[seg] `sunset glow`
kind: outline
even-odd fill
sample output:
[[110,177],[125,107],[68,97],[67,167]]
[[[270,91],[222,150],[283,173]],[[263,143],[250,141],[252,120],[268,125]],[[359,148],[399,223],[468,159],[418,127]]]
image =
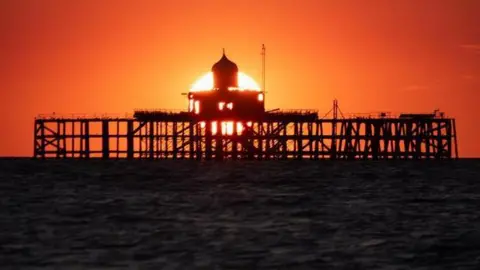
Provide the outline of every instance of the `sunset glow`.
[[[333,99],[338,99],[342,112],[348,114],[386,112],[398,115],[405,112],[430,113],[437,108],[456,119],[460,157],[480,157],[480,145],[478,141],[480,111],[478,106],[480,82],[480,0],[456,0],[328,1],[310,0],[302,1],[256,0],[235,1],[123,1],[7,0],[0,2],[2,32],[0,110],[5,120],[0,127],[0,156],[31,156],[33,152],[33,118],[40,114],[109,114],[130,115],[137,108],[195,111],[195,101],[191,103],[179,93],[211,89],[212,81],[210,69],[220,58],[224,47],[228,57],[240,67],[240,87],[263,90],[261,44],[267,46],[265,87],[269,94],[258,98],[268,102],[266,109],[317,109],[322,116],[331,109]],[[251,76],[246,85],[244,73]],[[241,13],[250,19],[241,19]],[[205,106],[198,105],[200,113]]]
[[[190,90],[192,92],[196,92],[207,91],[212,90],[213,86],[213,74],[212,72],[208,72],[208,73],[204,75],[196,81],[195,82],[192,86]],[[231,90],[240,90],[238,91],[247,90],[260,91],[260,88],[253,78],[242,72],[238,72],[238,80],[239,88],[237,89],[228,89]]]
[[[233,135],[234,133],[234,121],[224,121],[220,122],[221,133],[217,135],[219,135]],[[250,122],[244,123],[240,122],[236,122],[236,134],[240,136],[245,129],[245,126],[249,128],[252,127],[252,122],[248,121]],[[216,135],[218,132],[217,126],[218,122],[216,121],[212,121],[211,124],[212,125],[211,129],[212,135]],[[203,121],[199,123],[201,128],[204,129],[206,128],[206,122]]]
[[[212,135],[225,135],[230,136],[235,134],[235,132],[234,128],[235,122],[233,121],[224,121],[220,122],[220,134],[217,134],[218,130],[217,126],[218,122],[216,121],[212,121],[212,130],[211,128]],[[236,122],[236,135],[241,135],[245,128],[243,123],[241,122]],[[205,122],[201,122],[201,129],[206,128],[206,126]],[[251,127],[251,122],[248,122],[246,126]]]

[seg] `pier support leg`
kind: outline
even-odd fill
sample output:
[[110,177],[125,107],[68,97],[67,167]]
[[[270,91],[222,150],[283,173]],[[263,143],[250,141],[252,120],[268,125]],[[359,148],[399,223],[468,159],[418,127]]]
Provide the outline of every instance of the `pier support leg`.
[[134,155],[134,143],[133,124],[133,120],[129,120],[127,123],[127,158],[129,159],[133,159]]
[[152,159],[154,158],[154,153],[155,153],[154,149],[155,143],[155,123],[152,121],[150,121],[149,124],[149,157],[147,158]]
[[[206,125],[205,136],[205,150],[206,160],[211,160],[212,158],[212,123],[211,121],[207,121]],[[217,131],[218,133],[218,130]]]
[[104,159],[108,159],[109,157],[110,150],[109,147],[109,121],[107,120],[103,120],[102,123],[102,158]]

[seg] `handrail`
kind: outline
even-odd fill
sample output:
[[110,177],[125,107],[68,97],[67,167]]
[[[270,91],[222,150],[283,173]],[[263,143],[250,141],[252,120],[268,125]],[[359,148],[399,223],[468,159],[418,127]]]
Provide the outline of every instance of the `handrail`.
[[133,114],[131,113],[59,113],[45,113],[43,114],[38,114],[35,118],[35,120],[50,120],[83,119],[120,119],[133,118]]
[[436,111],[438,112],[428,113],[413,113],[391,112],[381,112],[359,113],[345,113],[343,114],[344,118],[350,119],[354,118],[359,119],[373,119],[394,118],[401,118],[402,114],[404,116],[413,115],[431,117],[433,119],[443,119],[448,117],[442,112],[440,112]]
[[[107,119],[133,119],[136,114],[168,114],[188,113],[188,111],[180,109],[135,109],[133,113],[50,113],[38,114],[35,118],[35,120],[56,120],[79,119],[94,119],[98,120]],[[432,113],[403,113],[381,112],[359,113],[344,113],[342,118],[349,119],[381,119],[388,118],[386,119],[399,118],[403,115],[407,117],[410,115],[421,115],[429,116],[433,119],[444,119],[448,118],[443,112],[435,111]],[[310,115],[314,114],[318,115],[319,110],[313,109],[280,109],[278,110],[266,111],[265,113],[272,115],[292,114],[303,115]]]
[[176,113],[187,112],[186,110],[178,109],[134,109],[134,113]]
[[301,115],[308,114],[318,114],[318,110],[312,109],[277,109],[279,110],[265,111],[269,114],[303,114]]

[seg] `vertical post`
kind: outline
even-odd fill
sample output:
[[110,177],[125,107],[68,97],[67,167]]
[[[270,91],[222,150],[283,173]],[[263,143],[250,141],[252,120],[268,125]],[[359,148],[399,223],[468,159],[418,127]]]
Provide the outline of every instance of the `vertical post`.
[[402,128],[401,127],[401,122],[400,124],[397,120],[395,123],[395,148],[393,152],[393,158],[396,159],[400,158],[401,149],[400,145],[401,137],[400,138]]
[[[189,136],[188,140],[189,144],[189,159],[192,160],[193,160],[194,156],[194,125],[192,121],[190,121],[189,123],[188,121]],[[199,125],[198,123],[195,125]]]
[[381,124],[379,120],[378,119],[370,120],[371,119],[368,120],[373,127],[372,146],[372,159],[376,160],[379,159],[379,152],[381,151],[380,146],[381,128],[380,124]]
[[108,159],[109,157],[110,150],[109,147],[109,120],[102,120],[102,158],[104,159]]
[[160,129],[159,136],[160,140],[159,143],[159,147],[160,157],[164,159],[166,158],[165,147],[164,143],[166,140],[165,133],[166,135],[166,122],[162,121],[161,123],[160,121]]
[[204,133],[200,124],[197,123],[195,126],[195,145],[196,149],[195,150],[196,154],[196,158],[197,160],[201,160],[203,155],[203,146],[202,142],[205,137]]
[[[263,139],[262,137],[264,137],[263,134],[265,134],[263,124],[263,122],[258,122],[258,131],[255,133],[257,134],[251,134],[257,138],[257,152],[256,150],[258,160],[262,160],[263,157],[262,156],[264,152]],[[254,139],[253,141],[255,141]]]
[[34,128],[33,145],[33,158],[37,158],[37,122],[35,118],[34,123]]
[[71,134],[72,141],[71,150],[72,158],[75,158],[76,156],[76,152],[75,143],[76,139],[75,128],[75,119],[72,119],[71,122]]
[[[35,119],[34,130],[34,157],[37,158],[44,158],[44,150],[45,146],[44,137],[44,133],[43,120],[37,119]],[[39,134],[38,134],[40,131],[40,137]],[[40,139],[40,143],[39,145],[39,141]]]
[[33,157],[36,158],[38,157],[38,155],[37,140],[38,136],[37,119],[35,119],[34,122],[34,129],[33,146]]
[[60,133],[59,135],[61,128],[61,124],[59,119],[57,119],[55,120],[56,124],[55,136],[56,146],[56,157],[57,159],[60,158],[60,139]]
[[427,125],[427,127],[424,134],[425,134],[425,139],[426,149],[425,156],[426,154],[426,159],[431,159],[432,156],[430,150],[432,144],[433,146],[433,140],[434,135],[433,126],[432,120],[429,119],[426,125]]
[[412,152],[412,148],[411,144],[412,140],[412,124],[410,119],[407,119],[404,124],[403,126],[404,128],[404,133],[403,135],[405,136],[404,143],[404,157],[405,159],[409,159]]
[[116,131],[115,135],[116,139],[116,157],[118,160],[120,153],[120,120],[117,120],[116,123]]
[[232,142],[232,149],[231,156],[233,160],[236,160],[237,158],[237,149],[238,147],[237,142],[239,135],[238,136],[238,131],[237,127],[238,123],[240,123],[242,126],[243,128],[244,124],[245,123],[234,121],[233,127]]
[[422,155],[423,154],[421,150],[422,141],[423,129],[424,122],[420,120],[419,119],[416,123],[415,145],[415,152],[414,150],[415,159],[419,159]]
[[160,141],[161,131],[160,127],[161,129],[162,122],[156,122],[155,128],[156,132],[155,137],[155,158],[160,158],[160,150],[161,146]]
[[348,145],[347,152],[348,150],[347,158],[358,159],[362,158],[363,155],[361,145],[360,147],[359,137],[358,133],[361,131],[361,127],[362,121],[354,120],[350,119],[349,121],[349,125],[347,127],[347,134],[349,133],[351,137],[350,136],[349,141],[347,137],[347,141],[351,142],[346,144]]
[[387,156],[388,158],[388,126],[383,123],[384,120],[383,119],[379,119],[379,124],[378,122],[380,133],[378,134],[379,138],[379,159],[386,159]]
[[[212,157],[212,121],[208,121],[206,122],[205,139],[205,148],[206,160],[210,160]],[[218,134],[218,130],[217,128],[217,132]]]
[[277,137],[279,136],[275,134],[275,135],[273,133],[274,127],[273,128],[274,123],[272,122],[267,122],[267,129],[265,133],[263,134],[265,138],[266,143],[265,150],[265,159],[268,160],[270,159],[270,152],[271,152],[270,148],[271,144],[272,136],[278,136]]
[[303,122],[296,122],[296,126],[297,148],[297,152],[296,150],[297,158],[299,160],[303,159],[303,135],[304,137],[303,130]]
[[320,144],[319,149],[320,147],[321,155],[322,159],[325,159],[326,155],[325,151],[326,151],[325,139],[324,124],[325,123],[327,123],[323,120],[319,120],[322,122],[318,122],[320,130],[319,136]]
[[[226,134],[223,134],[222,126],[222,122],[220,121],[216,121],[216,123],[217,129],[216,127],[217,132],[215,136],[215,159],[218,160],[223,160],[223,141]],[[226,130],[225,128],[225,133],[227,133]]]
[[321,133],[320,135],[320,126],[323,124],[320,122],[316,121],[314,125],[315,125],[315,132],[314,137],[315,139],[314,144],[315,146],[314,159],[317,160],[319,159],[319,145],[321,136],[323,137]]
[[133,120],[127,120],[127,158],[129,159],[133,159],[134,155],[134,143],[133,124]]
[[335,99],[333,102],[333,110],[332,129],[331,149],[331,159],[336,159],[337,155],[336,136],[336,129],[338,113],[338,101]]
[[313,133],[312,122],[308,122],[307,124],[308,142],[308,150],[307,150],[309,158],[312,159],[314,159],[313,154]]
[[442,120],[437,120],[436,123],[436,147],[433,149],[435,156],[436,159],[440,159],[444,157],[445,151],[444,146],[442,140],[442,132],[444,128],[446,128],[447,127],[443,125]]
[[65,159],[67,156],[67,138],[67,133],[66,128],[67,122],[66,120],[62,120],[63,127],[62,132],[62,137],[61,135],[62,141],[62,154]]
[[169,122],[167,121],[165,122],[164,123],[164,158],[167,159],[169,154],[170,149],[169,146],[169,140],[172,138],[169,127]]
[[180,125],[180,131],[179,135],[180,139],[179,155],[181,159],[184,159],[185,157],[185,131],[185,123],[183,120]]
[[254,159],[255,148],[255,144],[254,133],[255,127],[257,127],[257,131],[259,129],[258,122],[252,122],[252,126],[247,134],[247,137],[245,141],[247,142],[247,159],[252,160]]
[[173,153],[172,155],[173,159],[177,159],[178,151],[177,141],[178,139],[178,128],[177,121],[175,121],[173,122],[172,133],[172,153]]
[[340,132],[336,134],[339,139],[338,138],[337,151],[338,149],[336,158],[344,158],[346,157],[345,153],[346,153],[344,145],[345,136],[346,132],[346,126],[348,122],[342,121],[340,124]]
[[153,159],[154,157],[154,145],[155,131],[155,127],[154,125],[158,122],[150,121],[149,124],[149,159]]
[[138,149],[139,155],[138,155],[140,159],[144,158],[143,151],[143,147],[144,137],[142,133],[142,131],[143,127],[147,124],[143,121],[139,124],[138,131]]
[[352,147],[352,121],[350,120],[348,121],[343,123],[342,125],[342,129],[341,138],[342,138],[344,142],[343,151],[343,158],[346,159],[351,159]]
[[[455,159],[457,159],[459,158],[458,149],[457,135],[456,126],[456,120],[454,119],[451,120],[453,127],[453,132],[455,155]],[[449,140],[451,140],[451,134],[449,134]]]
[[41,136],[41,149],[40,151],[42,159],[45,159],[46,157],[46,147],[45,130],[45,121],[43,120],[42,119],[40,127],[41,131],[40,130]]
[[84,132],[85,134],[84,128],[84,124],[83,120],[79,120],[80,128],[80,132],[79,136],[80,140],[80,145],[79,156],[80,158],[84,158],[85,153],[84,146]]
[[85,156],[87,159],[90,158],[90,138],[89,125],[90,121],[88,120],[84,120],[85,130],[85,137],[84,135],[85,141]]
[[289,123],[290,122],[284,122],[282,123],[283,127],[283,134],[282,138],[283,150],[283,154],[282,158],[285,159],[289,158],[288,157],[288,136],[287,131]]
[[374,129],[373,125],[371,121],[373,120],[369,119],[368,120],[364,120],[365,122],[365,134],[364,147],[363,151],[365,156],[365,159],[373,159],[373,149]]

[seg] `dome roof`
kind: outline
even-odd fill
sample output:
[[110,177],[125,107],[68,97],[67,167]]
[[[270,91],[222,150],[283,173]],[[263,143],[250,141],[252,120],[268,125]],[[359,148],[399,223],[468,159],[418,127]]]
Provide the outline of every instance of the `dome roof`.
[[221,59],[212,66],[212,70],[213,72],[218,71],[229,71],[238,72],[238,68],[236,64],[228,59],[225,54],[225,51],[223,51],[223,55]]

